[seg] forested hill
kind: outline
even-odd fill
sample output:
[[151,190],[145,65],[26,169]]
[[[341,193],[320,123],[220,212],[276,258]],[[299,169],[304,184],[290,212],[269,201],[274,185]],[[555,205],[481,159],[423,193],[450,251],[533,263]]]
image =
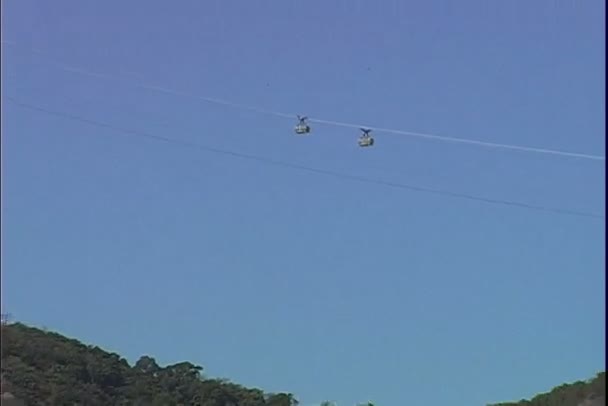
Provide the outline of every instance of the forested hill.
[[[187,362],[161,367],[151,357],[143,356],[132,366],[117,354],[106,352],[95,346],[89,346],[57,334],[16,323],[2,326],[2,405],[9,404],[6,400],[7,392],[29,406],[40,405],[72,405],[103,406],[114,405],[169,406],[173,405],[228,406],[291,406],[298,403],[293,395],[288,393],[268,394],[258,389],[251,389],[223,380],[202,377],[202,367]],[[19,404],[13,400],[10,404]]]
[[529,400],[522,400],[518,402],[500,403],[487,406],[606,406],[606,401],[605,372],[601,372],[594,378],[586,382],[580,381],[570,384],[564,384],[555,388],[547,393],[540,394]]
[[[223,380],[204,377],[200,366],[187,362],[161,367],[150,356],[143,356],[132,366],[117,354],[107,352],[95,346],[86,345],[58,334],[16,323],[2,326],[2,405],[53,406],[69,405],[104,406],[179,406],[297,406],[297,399],[290,393],[266,394],[262,390],[248,388]],[[491,406],[605,406],[605,372],[601,372],[593,380],[562,385],[545,394],[541,394],[528,401],[495,404]]]

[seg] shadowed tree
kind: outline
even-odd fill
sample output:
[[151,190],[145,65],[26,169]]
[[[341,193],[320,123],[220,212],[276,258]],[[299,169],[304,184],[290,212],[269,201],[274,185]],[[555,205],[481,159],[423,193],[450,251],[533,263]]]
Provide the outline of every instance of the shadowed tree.
[[293,394],[289,393],[281,393],[277,394],[273,394],[269,396],[266,401],[266,406],[297,406],[299,403],[295,398]]
[[156,362],[155,359],[149,356],[141,356],[134,366],[134,369],[139,372],[146,374],[157,373],[161,369]]

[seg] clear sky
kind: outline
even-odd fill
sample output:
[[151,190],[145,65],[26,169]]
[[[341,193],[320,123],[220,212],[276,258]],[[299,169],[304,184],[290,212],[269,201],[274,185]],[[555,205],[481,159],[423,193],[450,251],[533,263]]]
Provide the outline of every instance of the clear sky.
[[[329,398],[344,406],[372,398],[379,405],[476,405],[531,396],[566,381],[589,378],[605,366],[605,220],[559,215],[363,184],[116,134],[109,130],[28,110],[2,100],[2,240],[3,307],[21,321],[53,329],[135,360],[148,353],[164,364],[187,360],[203,365],[207,373],[271,391],[291,391],[306,405]],[[604,1],[278,1],[193,0],[83,1],[4,0],[2,37],[16,46],[3,46],[2,93],[24,102],[154,134],[328,170],[497,199],[600,213],[605,207],[604,162],[497,149],[378,133],[373,149],[357,148],[357,130],[316,125],[310,138],[293,135],[293,121],[132,87],[141,82],[194,94],[325,119],[487,141],[605,155]],[[120,77],[118,81],[83,76],[57,68],[53,61]]]

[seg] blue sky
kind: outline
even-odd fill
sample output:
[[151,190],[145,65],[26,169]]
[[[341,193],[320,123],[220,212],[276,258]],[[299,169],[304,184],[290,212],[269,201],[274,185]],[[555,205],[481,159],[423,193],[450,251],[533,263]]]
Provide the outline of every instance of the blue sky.
[[[291,391],[306,405],[330,398],[346,405],[372,398],[379,405],[472,405],[528,397],[566,381],[589,378],[605,367],[604,221],[485,204],[347,181],[116,134],[108,130],[34,112],[3,101],[2,301],[4,309],[25,322],[47,327],[134,359],[149,353],[163,364],[187,360],[203,365],[207,373],[271,391]],[[374,149],[356,147],[357,130],[316,125],[310,138],[295,138],[292,121],[132,87],[140,82],[285,112],[301,112],[317,118],[487,141],[605,155],[604,1],[425,2],[297,1],[60,1],[24,0],[3,3],[3,38],[16,46],[3,46],[2,93],[28,103],[158,135],[309,166],[426,187],[568,209],[604,213],[604,162],[479,147],[378,133]],[[87,77],[56,68],[54,61],[120,77],[117,81]]]

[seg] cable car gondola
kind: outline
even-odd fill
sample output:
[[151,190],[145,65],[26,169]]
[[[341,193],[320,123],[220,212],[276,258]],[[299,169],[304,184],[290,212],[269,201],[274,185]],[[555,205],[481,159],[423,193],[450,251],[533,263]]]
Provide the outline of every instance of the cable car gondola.
[[361,131],[363,131],[363,134],[359,137],[358,144],[361,147],[369,147],[374,145],[374,138],[370,135],[371,129],[367,129],[361,128]]
[[306,116],[302,117],[298,115],[297,118],[298,116],[299,123],[295,126],[294,130],[296,134],[301,135],[305,135],[310,133],[311,132],[311,128],[306,122],[307,118]]

